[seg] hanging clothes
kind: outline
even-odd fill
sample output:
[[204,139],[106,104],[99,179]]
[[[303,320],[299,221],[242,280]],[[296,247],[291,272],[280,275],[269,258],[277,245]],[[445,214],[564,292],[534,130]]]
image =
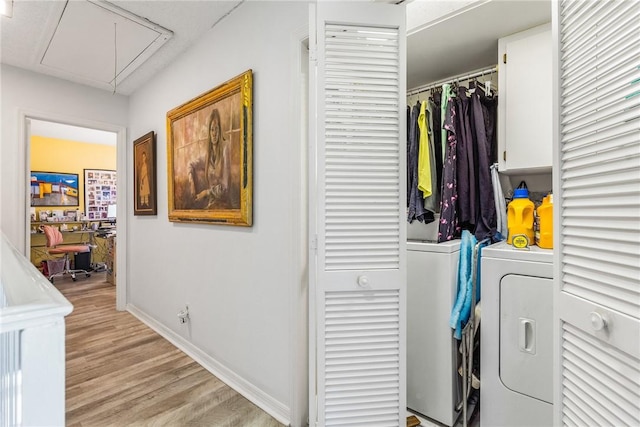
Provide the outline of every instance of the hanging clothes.
[[427,119],[426,101],[422,101],[418,118],[419,135],[418,154],[418,188],[423,194],[423,199],[432,195],[431,169],[430,158],[430,150]]
[[434,151],[434,155],[436,174],[436,186],[439,194],[442,183],[443,155],[441,139],[442,135],[441,131],[442,127],[441,114],[441,93],[437,90],[429,99],[429,103],[428,110],[431,111],[431,123],[430,127],[432,130],[432,136]]
[[[468,230],[479,240],[491,239],[499,241],[501,233],[498,228],[501,195],[493,188],[498,181],[492,174],[491,166],[497,159],[496,129],[497,111],[497,96],[486,95],[485,88],[476,81],[470,83],[471,91],[455,83],[446,83],[432,91],[428,101],[419,103],[408,110],[407,183],[408,221],[417,220],[428,223],[439,211],[440,217],[438,225],[438,243],[459,237],[462,229]],[[420,208],[419,196],[425,197]]]
[[458,265],[457,284],[457,294],[450,316],[450,326],[454,331],[454,338],[460,340],[463,327],[466,323],[469,317],[473,294],[472,290],[473,270],[473,248],[477,242],[474,236],[468,230],[464,230],[461,237],[460,256]]
[[448,145],[447,138],[447,131],[444,125],[449,106],[449,101],[453,95],[450,84],[447,83],[442,85],[441,106],[441,136],[442,156],[443,166],[444,168],[445,157],[447,146]]
[[467,94],[467,88],[459,86],[455,99],[457,114],[457,167],[458,217],[461,228],[469,230],[473,232],[475,229],[477,205],[476,207],[477,191],[477,186],[475,162],[475,143],[472,133],[470,107],[471,101]]
[[427,102],[422,100],[418,123],[420,131],[418,165],[418,189],[423,198],[423,207],[427,212],[424,217],[424,223],[432,223],[435,219],[435,201],[432,197],[434,194],[433,186],[435,173],[433,162],[433,155],[429,137]]
[[487,135],[487,139],[491,147],[490,152],[490,164],[494,164],[498,161],[497,152],[497,115],[498,95],[488,95],[486,96],[481,96],[481,102],[486,110],[484,115],[485,121],[485,128]]
[[[448,107],[446,111],[445,119],[443,125],[446,132],[445,141],[447,142],[443,167],[443,180],[441,190],[440,216],[438,238],[438,243],[451,240],[458,236],[460,231],[457,214],[457,184],[456,165],[457,167],[456,152],[457,137],[456,128],[456,110],[454,102],[447,102]],[[443,85],[443,104],[445,101],[445,93],[449,95],[449,101],[451,101],[451,94],[450,90],[445,90]]]
[[490,107],[496,101],[487,99],[482,91],[477,90],[471,95],[472,111],[472,128],[477,149],[478,205],[475,234],[476,239],[481,240],[488,238],[493,238],[496,232],[497,223],[496,208],[494,198],[490,167],[493,162],[491,161],[493,148],[492,144],[495,126],[495,117],[492,116]]
[[409,169],[410,161],[410,148],[411,144],[410,140],[411,136],[411,114],[412,110],[411,106],[407,106],[407,123],[406,130],[407,134],[406,153],[406,166],[407,170],[406,177],[407,180],[406,185],[406,206],[408,211],[410,203],[410,195],[411,197],[410,188],[410,182],[411,182]]
[[416,219],[421,222],[434,222],[433,213],[424,209],[424,205],[422,193],[418,188],[418,172],[419,138],[420,131],[418,124],[418,118],[420,114],[421,103],[419,102],[412,107],[409,125],[409,146],[407,162],[408,184],[407,191],[409,196],[408,205],[407,221],[411,223]]
[[437,168],[435,148],[434,134],[440,132],[434,132],[433,127],[433,116],[432,101],[430,100],[426,104],[427,126],[427,130],[429,150],[430,179],[432,190],[430,196],[424,196],[424,208],[436,214],[439,208],[440,198],[440,190],[438,185],[437,172]]
[[498,173],[498,164],[494,163],[491,167],[491,174],[494,197],[494,203],[496,207],[497,221],[496,235],[494,236],[494,240],[505,240],[508,234],[507,223],[507,212],[506,203]]

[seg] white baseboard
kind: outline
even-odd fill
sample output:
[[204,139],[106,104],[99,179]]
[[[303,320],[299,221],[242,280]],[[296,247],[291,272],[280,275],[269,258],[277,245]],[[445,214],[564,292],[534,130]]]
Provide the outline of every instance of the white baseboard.
[[226,384],[273,417],[278,421],[286,426],[290,426],[290,408],[275,399],[225,366],[185,339],[152,318],[132,304],[128,304],[126,308],[129,312],[189,356],[206,369]]

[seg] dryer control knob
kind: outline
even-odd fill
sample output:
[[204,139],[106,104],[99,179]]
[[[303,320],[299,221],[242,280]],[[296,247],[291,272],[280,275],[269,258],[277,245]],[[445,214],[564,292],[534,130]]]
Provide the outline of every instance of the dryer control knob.
[[594,311],[590,313],[590,318],[592,327],[597,331],[604,330],[607,326],[607,321],[606,317],[599,313]]
[[358,285],[363,288],[368,286],[369,285],[369,281],[367,276],[363,275],[359,276],[358,275],[357,281]]

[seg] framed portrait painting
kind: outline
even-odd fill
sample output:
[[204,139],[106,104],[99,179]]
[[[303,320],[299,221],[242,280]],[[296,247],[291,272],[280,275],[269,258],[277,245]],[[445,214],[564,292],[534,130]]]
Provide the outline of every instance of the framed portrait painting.
[[242,74],[168,112],[167,117],[168,182],[169,220],[177,222],[196,222],[248,226],[252,226],[252,71],[248,70]]
[[133,148],[134,180],[134,215],[157,215],[156,168],[156,140],[155,133],[152,131],[135,140]]

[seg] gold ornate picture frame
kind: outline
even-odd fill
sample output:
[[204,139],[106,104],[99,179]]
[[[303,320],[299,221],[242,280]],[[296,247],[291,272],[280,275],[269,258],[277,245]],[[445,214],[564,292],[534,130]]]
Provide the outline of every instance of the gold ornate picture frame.
[[201,95],[167,112],[167,148],[169,220],[175,222],[195,222],[247,226],[252,226],[252,69]]

